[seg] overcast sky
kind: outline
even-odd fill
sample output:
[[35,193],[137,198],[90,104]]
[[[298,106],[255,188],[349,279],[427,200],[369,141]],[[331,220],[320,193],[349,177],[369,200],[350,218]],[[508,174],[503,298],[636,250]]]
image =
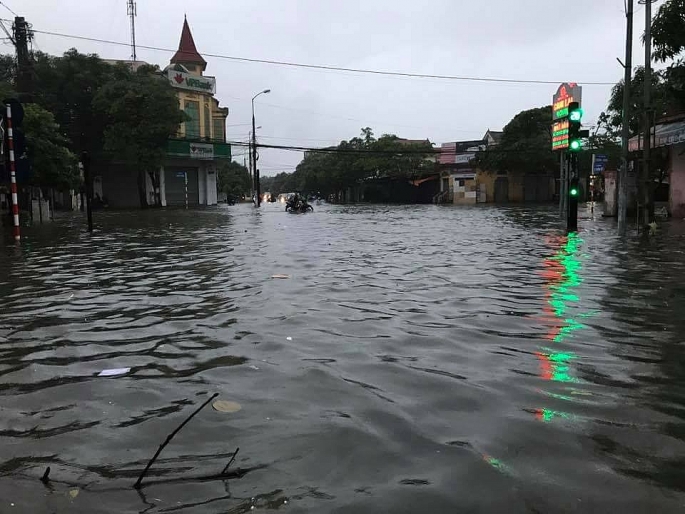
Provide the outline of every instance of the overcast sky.
[[[615,59],[625,54],[625,26],[624,0],[470,0],[346,0],[137,0],[137,44],[177,49],[185,13],[200,53],[401,72],[550,81],[617,82],[624,71]],[[556,87],[549,84],[517,84],[392,77],[241,62],[204,55],[209,64],[206,73],[217,78],[217,99],[230,109],[227,132],[229,140],[247,140],[251,96],[269,87],[272,94],[260,96],[256,104],[259,141],[275,144],[313,147],[332,145],[358,135],[361,127],[371,126],[376,134],[393,133],[401,137],[430,140],[437,143],[481,138],[487,129],[499,130],[519,111],[549,104]],[[126,13],[126,0],[2,0],[4,4],[29,21],[34,29],[125,42],[130,42],[129,20]],[[127,59],[131,48],[36,34],[34,48],[57,55],[73,47],[84,53],[98,53],[102,58]],[[263,149],[259,163],[263,176],[293,170],[302,157],[301,153]],[[584,86],[583,93],[584,121],[594,122],[608,101],[610,86]],[[640,37],[644,23],[644,6],[636,4],[634,64],[644,63]],[[172,53],[138,49],[138,59],[165,67]],[[12,17],[7,8],[0,6],[4,18]],[[235,147],[234,156],[244,152]]]

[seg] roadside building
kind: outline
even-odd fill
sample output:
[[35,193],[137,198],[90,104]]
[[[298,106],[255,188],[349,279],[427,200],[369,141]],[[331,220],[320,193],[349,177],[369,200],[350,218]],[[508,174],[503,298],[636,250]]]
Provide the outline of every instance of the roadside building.
[[[677,113],[659,119],[653,128],[652,145],[654,162],[660,153],[663,158],[665,175],[662,182],[668,185],[668,211],[671,216],[679,218],[685,218],[685,113]],[[629,152],[640,152],[643,148],[643,140],[641,136],[635,136],[629,142]],[[633,154],[633,161],[639,160],[642,154]],[[655,179],[654,188],[659,180]]]
[[440,191],[436,197],[436,203],[474,204],[478,202],[480,190],[476,178],[476,168],[474,162],[477,152],[486,149],[486,144],[484,139],[441,144],[439,158],[440,180]]
[[[190,119],[180,125],[177,133],[170,136],[167,147],[167,156],[158,176],[159,196],[162,206],[184,206],[187,202],[189,206],[217,204],[216,178],[218,164],[231,161],[231,148],[226,142],[226,122],[229,112],[228,108],[221,106],[215,97],[216,83],[215,77],[204,75],[208,64],[197,49],[186,18],[183,25],[178,49],[162,73],[176,91],[180,107]],[[109,206],[119,208],[139,207],[138,170],[128,168],[121,163],[113,162],[94,171],[94,193],[106,198]],[[145,188],[149,204],[154,204],[156,193],[152,179],[146,174]],[[136,62],[136,68],[144,63]]]

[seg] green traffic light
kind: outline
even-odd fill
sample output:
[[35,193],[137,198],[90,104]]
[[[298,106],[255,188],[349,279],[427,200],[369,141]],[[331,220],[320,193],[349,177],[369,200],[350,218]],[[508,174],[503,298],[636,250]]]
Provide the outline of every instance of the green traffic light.
[[569,113],[569,120],[572,122],[580,122],[583,114],[583,110],[581,109],[575,109]]
[[569,195],[574,197],[578,195],[578,190],[575,188],[571,188],[569,192],[571,194]]
[[574,140],[570,141],[569,147],[571,151],[577,151],[581,149],[581,142],[578,140]]

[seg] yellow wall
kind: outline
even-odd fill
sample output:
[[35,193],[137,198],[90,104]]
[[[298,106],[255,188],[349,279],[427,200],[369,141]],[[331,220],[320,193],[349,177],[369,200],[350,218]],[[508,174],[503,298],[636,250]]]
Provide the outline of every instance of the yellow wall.
[[[221,118],[224,126],[224,139],[226,130],[226,119],[228,115],[228,109],[219,108],[219,102],[211,95],[200,92],[189,91],[177,89],[177,94],[180,108],[184,110],[186,101],[195,101],[199,103],[200,126],[200,138],[218,139],[218,135],[214,133],[214,125],[213,120],[216,118]],[[202,76],[201,66],[185,65],[189,72],[193,75]],[[179,127],[178,136],[182,138],[186,137],[185,123]],[[207,122],[205,112],[205,106],[209,111],[209,134],[205,130]]]
[[479,185],[485,184],[486,188],[486,202],[494,202],[494,187],[495,181],[497,177],[496,173],[481,170],[477,170],[476,176],[476,180]]

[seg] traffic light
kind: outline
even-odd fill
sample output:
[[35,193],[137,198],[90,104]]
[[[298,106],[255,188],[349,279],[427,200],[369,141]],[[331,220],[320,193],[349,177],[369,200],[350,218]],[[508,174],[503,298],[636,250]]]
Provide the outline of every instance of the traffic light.
[[581,123],[583,112],[578,102],[571,102],[568,107],[569,111],[568,117],[569,125],[569,152],[576,152],[580,151],[582,147],[581,138]]

